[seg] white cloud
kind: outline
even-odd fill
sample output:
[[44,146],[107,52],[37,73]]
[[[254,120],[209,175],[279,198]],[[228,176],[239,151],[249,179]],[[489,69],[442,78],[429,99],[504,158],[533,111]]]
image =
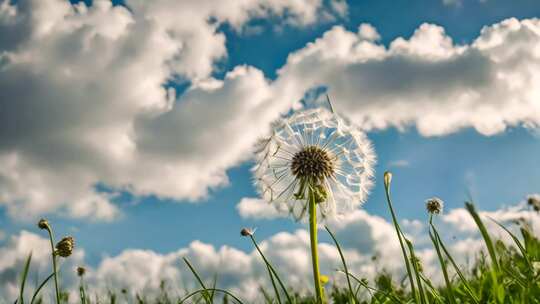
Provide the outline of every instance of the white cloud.
[[[217,4],[213,1],[134,0],[127,3],[129,10],[104,0],[95,1],[91,7],[58,0],[25,0],[14,3],[4,0],[0,6],[0,184],[0,202],[12,217],[31,221],[45,213],[57,212],[69,216],[113,220],[120,212],[112,202],[116,193],[95,192],[98,183],[137,195],[154,195],[165,198],[196,200],[207,195],[208,189],[228,184],[226,170],[250,158],[253,143],[279,114],[286,111],[310,89],[319,86],[327,86],[337,109],[368,130],[382,128],[416,126],[423,135],[442,135],[471,126],[487,136],[502,131],[509,126],[524,125],[532,129],[540,124],[540,92],[537,86],[540,51],[540,21],[510,19],[483,29],[479,37],[469,45],[455,45],[440,26],[424,24],[409,38],[396,38],[388,48],[380,44],[376,28],[366,24],[360,26],[356,34],[337,26],[304,48],[291,54],[275,81],[268,80],[260,70],[247,66],[236,67],[222,79],[210,78],[217,62],[226,58],[225,35],[217,30],[222,23],[229,23],[240,32],[252,19],[281,17],[287,25],[307,26],[329,14],[346,16],[345,2],[333,2],[326,6],[318,0],[288,1],[269,0],[237,2],[233,5]],[[163,86],[174,79],[190,80],[193,85],[181,96]]]
[[[447,6],[452,6],[460,8],[463,7],[464,0],[442,0],[443,4]],[[483,3],[487,2],[487,0],[475,0],[481,3]]]
[[537,72],[540,62],[540,20],[535,19],[525,20],[509,19],[483,29],[478,38],[468,45],[456,45],[440,25],[422,24],[410,38],[397,38],[387,47],[365,38],[366,26],[357,33],[348,31],[340,26],[336,26],[302,49],[290,54],[287,63],[279,72],[279,81],[287,82],[301,91],[320,86],[326,86],[338,112],[344,113],[367,130],[395,127],[402,129],[408,126],[414,126],[425,136],[443,135],[470,127],[487,136],[499,133],[512,126],[538,126],[540,122],[540,91],[536,84],[540,76]]
[[275,206],[262,199],[254,198],[246,198],[241,199],[239,203],[236,206],[237,211],[242,218],[259,219],[272,219],[280,217],[287,217],[287,210],[278,211],[277,206]]
[[394,167],[401,168],[408,167],[410,166],[410,162],[407,160],[403,159],[399,159],[399,160],[390,161],[388,164],[389,167]]
[[[196,199],[206,195],[208,188],[227,184],[225,170],[248,158],[252,143],[267,124],[300,97],[288,95],[282,97],[274,92],[289,93],[286,89],[274,89],[259,70],[247,66],[238,67],[228,73],[223,81],[210,78],[217,61],[226,58],[225,36],[217,28],[226,21],[239,30],[252,18],[283,17],[288,24],[302,26],[316,22],[321,14],[343,14],[332,5],[325,7],[321,1],[246,1],[222,4],[211,1],[127,1],[128,9],[105,0],[94,1],[91,7],[59,0],[24,0],[13,4],[5,0],[0,3],[0,135],[0,202],[14,218],[31,220],[44,213],[57,212],[70,216],[109,220],[119,215],[119,210],[111,201],[116,194],[95,192],[95,184],[102,183],[117,190],[126,190],[138,195],[150,194],[177,199]],[[194,83],[188,92],[177,99],[174,90],[163,86],[172,79],[185,79]]]

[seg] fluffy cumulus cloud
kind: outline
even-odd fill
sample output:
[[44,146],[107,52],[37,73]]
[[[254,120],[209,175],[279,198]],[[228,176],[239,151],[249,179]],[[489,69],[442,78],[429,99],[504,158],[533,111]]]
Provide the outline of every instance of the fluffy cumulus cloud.
[[[251,302],[260,300],[260,288],[271,289],[266,270],[257,251],[246,252],[229,246],[217,247],[194,240],[189,246],[170,253],[158,253],[150,250],[128,249],[115,256],[104,257],[97,266],[88,268],[85,280],[92,291],[101,291],[126,289],[128,298],[139,292],[149,295],[155,295],[159,292],[161,281],[166,282],[167,290],[172,296],[184,296],[187,290],[196,290],[198,285],[182,259],[187,258],[210,286],[217,277],[217,286],[228,290]],[[383,269],[395,275],[396,281],[404,275],[401,251],[392,224],[384,219],[359,210],[328,224],[340,242],[350,270],[354,274],[371,279]],[[308,231],[301,229],[294,232],[281,232],[259,242],[260,247],[288,285],[302,292],[309,292],[311,284],[311,262]],[[32,250],[33,256],[31,278],[38,274],[43,277],[50,272],[48,240],[43,236],[22,230],[19,234],[10,236],[0,248],[0,299],[13,300],[18,294],[18,277],[27,254]],[[474,223],[464,208],[457,208],[438,217],[436,224],[454,258],[463,267],[471,267],[470,261],[485,248]],[[534,211],[529,210],[525,202],[493,211],[480,213],[491,234],[496,238],[512,244],[507,234],[488,219],[491,218],[503,223],[511,229],[516,229],[515,221],[527,221],[536,232],[540,227],[540,219]],[[416,220],[403,220],[402,228],[417,247],[417,252],[422,261],[425,273],[436,282],[442,283],[438,261],[427,236],[426,223]],[[319,250],[322,273],[330,276],[332,284],[344,286],[344,276],[335,271],[341,267],[339,253],[332,243],[320,242]],[[64,288],[76,292],[78,281],[75,275],[75,266],[84,264],[84,248],[77,248],[74,254],[61,265]],[[53,296],[50,289],[44,296]]]
[[368,130],[392,127],[403,128],[414,125],[421,134],[428,136],[443,135],[470,127],[485,135],[497,134],[512,126],[537,127],[540,123],[540,91],[536,84],[540,76],[537,71],[540,64],[540,20],[534,19],[526,20],[508,19],[496,24],[484,27],[478,37],[469,44],[456,45],[441,26],[423,23],[410,38],[398,37],[387,46],[377,43],[378,35],[373,27],[361,25],[358,32],[350,32],[340,26],[336,26],[302,49],[290,54],[287,63],[279,72],[280,79],[303,90],[315,87],[325,86],[336,103],[337,110],[347,114],[354,121]]
[[[213,1],[131,0],[125,6],[112,6],[111,1],[97,0],[89,8],[82,2],[75,5],[63,0],[25,0],[16,2],[1,0],[0,6],[0,139],[0,202],[13,217],[27,220],[48,212],[59,212],[68,216],[112,219],[120,213],[113,203],[114,193],[96,191],[96,184],[103,183],[116,190],[125,190],[140,195],[150,194],[178,199],[195,199],[205,195],[208,188],[227,184],[225,170],[245,159],[257,134],[298,96],[279,97],[289,91],[274,89],[259,70],[245,66],[237,67],[221,80],[211,78],[216,62],[226,58],[225,35],[217,29],[225,22],[240,32],[251,19],[273,17],[293,26],[304,26],[314,23],[322,16],[340,16],[346,14],[346,5],[338,1],[237,1],[233,4]],[[175,90],[165,86],[169,81],[187,81],[192,84],[187,93],[178,98]],[[261,127],[244,128],[247,124]]]
[[[342,1],[302,0],[298,1],[250,0],[219,4],[214,1],[130,0],[123,6],[113,6],[106,0],[95,1],[88,7],[82,3],[74,5],[62,0],[1,0],[0,5],[0,171],[0,204],[15,218],[33,220],[40,214],[55,212],[74,217],[113,219],[121,212],[113,202],[117,191],[127,191],[135,195],[150,195],[178,200],[196,200],[207,195],[208,189],[228,184],[226,170],[251,157],[252,145],[278,115],[286,111],[311,89],[325,86],[335,101],[337,109],[367,130],[414,126],[424,135],[443,135],[469,126],[488,136],[518,125],[534,128],[540,124],[540,92],[537,85],[540,60],[540,21],[509,19],[484,28],[477,39],[466,45],[456,45],[440,26],[422,24],[411,37],[396,39],[387,46],[381,44],[379,32],[370,25],[362,24],[355,33],[337,25],[303,48],[291,54],[275,80],[269,81],[261,70],[248,66],[238,66],[226,72],[222,80],[212,78],[216,63],[227,58],[226,37],[219,29],[226,23],[241,34],[254,19],[272,18],[290,26],[303,26],[347,14],[347,4]],[[178,81],[190,83],[188,89],[180,94],[166,84]],[[114,191],[98,191],[95,185],[105,185]]]

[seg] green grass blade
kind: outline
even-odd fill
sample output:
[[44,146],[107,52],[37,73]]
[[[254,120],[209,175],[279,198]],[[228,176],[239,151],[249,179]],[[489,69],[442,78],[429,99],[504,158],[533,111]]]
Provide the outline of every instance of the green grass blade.
[[271,283],[273,287],[275,294],[277,300],[279,304],[283,303],[281,301],[281,299],[280,294],[275,282],[274,275],[273,277],[272,271],[268,265],[266,265],[267,270],[270,277]]
[[497,224],[499,226],[508,233],[515,243],[520,251],[528,266],[531,271],[533,271],[533,267],[531,262],[525,249],[518,238],[509,230],[503,225],[491,217],[490,220]]
[[208,304],[211,304],[212,302],[210,295],[206,290],[208,290],[205,285],[201,278],[194,268],[185,256],[183,259],[186,264],[190,270],[193,274],[196,279],[203,289],[203,290],[202,294]]
[[256,249],[260,255],[267,266],[268,267],[269,267],[271,271],[274,275],[287,298],[288,303],[293,303],[293,302],[286,288],[281,279],[274,268],[268,260],[260,249],[253,235],[249,235]]
[[435,237],[431,231],[431,229],[436,230],[436,229],[432,222],[430,220],[430,224],[431,228],[429,232],[429,235],[432,242],[436,250],[437,256],[439,260],[443,274],[443,275],[447,289],[447,293],[448,293],[450,299],[450,303],[455,304],[456,302],[454,292],[449,278],[447,269],[446,264],[442,255],[440,247],[438,241]]
[[32,252],[31,252],[26,260],[23,271],[21,280],[20,291],[19,299],[18,303],[20,304],[24,304],[24,290],[31,261],[32,257]]
[[443,250],[443,251],[450,261],[463,284],[468,294],[474,302],[474,303],[479,304],[477,297],[474,294],[465,277],[461,271],[451,255],[442,241],[441,237],[435,229],[434,233],[438,243]]
[[418,259],[415,254],[412,242],[403,236],[403,238],[405,241],[409,250],[411,261],[413,271],[416,278],[418,290],[420,297],[420,303],[424,304],[428,303],[427,302],[425,294],[425,291],[421,282],[420,273],[420,271],[416,262]]
[[52,277],[53,279],[54,273],[51,273],[37,288],[34,292],[33,297],[32,295],[31,302],[29,303],[33,304],[37,298],[38,295],[41,290]]
[[485,226],[482,221],[473,204],[467,201],[465,204],[467,210],[473,218],[476,224],[480,231],[488,250],[488,252],[492,261],[493,266],[498,272],[499,268],[498,261],[493,243]]
[[203,288],[195,291],[189,294],[179,301],[178,304],[182,304],[190,298],[198,294],[203,294],[208,292],[209,290],[222,293],[229,296],[234,299],[237,303],[242,304],[244,304],[240,299],[230,292],[226,290],[216,288],[212,288],[208,289],[207,288]]
[[325,228],[330,235],[334,242],[339,253],[344,269],[347,281],[349,291],[350,295],[350,300],[352,304],[356,303],[356,302],[351,282],[350,281],[348,269],[345,259],[338,241],[337,240],[334,235],[326,225]]

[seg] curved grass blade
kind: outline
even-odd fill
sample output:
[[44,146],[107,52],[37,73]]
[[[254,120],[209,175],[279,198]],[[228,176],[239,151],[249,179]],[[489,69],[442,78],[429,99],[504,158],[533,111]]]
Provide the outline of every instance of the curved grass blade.
[[260,249],[253,235],[249,235],[255,247],[261,256],[263,260],[267,266],[271,270],[274,275],[287,298],[288,303],[293,303],[293,302],[285,286],[274,268],[268,260]]
[[346,262],[340,246],[339,243],[335,237],[335,236],[326,225],[325,228],[330,235],[333,240],[335,244],[341,259],[344,269],[347,281],[349,291],[350,295],[350,300],[352,304],[356,303],[355,297],[353,291],[349,276],[348,274],[349,274]]
[[24,290],[30,265],[32,257],[32,253],[31,251],[27,259],[26,260],[22,275],[21,282],[19,299],[21,301],[17,303],[24,304]]
[[443,251],[450,261],[459,277],[464,285],[466,290],[468,294],[474,302],[474,303],[479,304],[478,300],[474,294],[465,277],[452,257],[449,252],[446,248],[440,237],[440,236],[436,230],[434,230],[434,233],[437,240],[440,246],[443,250]]
[[270,277],[271,281],[276,297],[277,300],[279,304],[283,303],[281,301],[281,299],[280,294],[275,282],[274,277],[271,270],[267,264],[267,270]]
[[518,238],[509,230],[503,225],[494,219],[490,217],[488,217],[488,218],[499,226],[508,233],[515,243],[520,251],[526,262],[530,270],[533,271],[533,267],[531,262],[525,249]]
[[430,224],[431,228],[429,232],[429,235],[432,242],[433,243],[436,250],[437,256],[439,260],[443,274],[449,297],[452,304],[456,303],[454,292],[448,274],[446,263],[443,258],[439,244],[437,240],[431,231],[431,229],[436,230],[436,229],[431,220],[430,218]]
[[[196,279],[203,289],[203,290],[202,294],[205,299],[207,303],[207,304],[211,304],[212,302],[212,298],[211,300],[210,295],[207,290],[210,290],[208,289],[207,289],[204,283],[199,275],[191,264],[186,257],[183,257],[183,259],[186,264],[190,270],[193,274]],[[215,287],[214,290],[216,290]]]
[[209,288],[211,289],[203,288],[205,289],[200,289],[189,294],[179,301],[178,304],[181,304],[188,300],[190,298],[200,293],[203,294],[206,292],[206,293],[210,290],[212,291],[224,293],[224,294],[229,296],[234,299],[237,303],[242,304],[244,304],[240,299],[233,294],[226,290],[215,288]]
[[41,290],[52,277],[53,279],[54,273],[51,273],[38,287],[35,291],[31,299],[31,302],[29,303],[33,304],[35,300],[36,300],[38,295]]
[[465,204],[467,210],[473,218],[477,226],[478,227],[485,242],[494,268],[498,271],[499,269],[498,259],[497,258],[495,248],[487,230],[475,208],[473,204],[467,201]]

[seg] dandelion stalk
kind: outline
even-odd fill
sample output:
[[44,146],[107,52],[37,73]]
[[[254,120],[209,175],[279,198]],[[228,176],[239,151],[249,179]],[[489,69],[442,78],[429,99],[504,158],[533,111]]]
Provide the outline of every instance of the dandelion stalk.
[[318,303],[323,303],[323,293],[321,281],[320,277],[320,273],[318,257],[317,243],[317,214],[316,205],[317,201],[314,194],[312,188],[309,191],[309,221],[310,237],[310,241],[312,260],[313,273],[315,290]]

